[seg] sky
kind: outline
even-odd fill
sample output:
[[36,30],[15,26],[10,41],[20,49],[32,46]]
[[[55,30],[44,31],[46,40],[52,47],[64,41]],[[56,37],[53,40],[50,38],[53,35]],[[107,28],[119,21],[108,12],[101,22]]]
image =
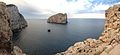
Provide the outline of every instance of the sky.
[[41,19],[46,19],[52,15],[59,13],[66,13],[68,14],[68,18],[98,18],[96,19],[102,18],[104,19],[105,18],[105,14],[104,14],[106,9],[107,9],[111,6],[115,4],[120,4],[120,0],[0,0],[1,1],[2,1],[8,4],[14,4],[18,6],[19,10],[26,18],[27,19],[36,19],[34,18]]

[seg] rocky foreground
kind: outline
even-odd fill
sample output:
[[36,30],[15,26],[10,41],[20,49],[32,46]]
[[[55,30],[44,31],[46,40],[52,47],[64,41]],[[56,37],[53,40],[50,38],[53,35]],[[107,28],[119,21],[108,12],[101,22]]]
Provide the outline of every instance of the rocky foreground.
[[48,18],[47,22],[50,23],[63,24],[67,24],[67,14],[65,13],[66,14],[59,13],[57,14],[56,14]]
[[[19,47],[13,45],[12,41],[11,40],[11,36],[12,38],[13,34],[12,30],[19,28],[25,27],[26,26],[27,23],[25,21],[25,24],[24,24],[23,23],[19,21],[23,20],[23,16],[19,13],[17,8],[16,7],[15,5],[13,9],[13,6],[7,6],[5,3],[1,2],[0,3],[0,55],[25,55]],[[24,25],[25,25],[24,27],[23,25]]]
[[106,21],[104,28],[104,31],[103,32],[99,38],[99,39],[96,40],[96,39],[89,38],[82,42],[78,42],[76,43],[72,46],[68,48],[69,49],[64,52],[58,53],[55,55],[120,55],[120,5],[115,5],[109,8],[105,11]]

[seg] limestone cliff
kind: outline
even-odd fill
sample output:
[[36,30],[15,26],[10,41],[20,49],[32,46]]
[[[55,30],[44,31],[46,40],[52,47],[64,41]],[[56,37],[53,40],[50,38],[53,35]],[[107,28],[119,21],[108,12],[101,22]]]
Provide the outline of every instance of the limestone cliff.
[[18,30],[26,27],[27,25],[27,23],[22,14],[21,15],[17,7],[18,6],[12,5],[14,4],[9,4],[8,6],[7,4],[7,9],[10,15],[10,26],[12,30]]
[[22,49],[20,49],[16,46],[13,45],[11,41],[11,38],[13,34],[12,35],[12,31],[10,25],[11,25],[10,22],[11,16],[10,18],[11,15],[8,11],[6,4],[2,2],[0,2],[0,55],[24,55],[22,51],[18,51],[20,50]]
[[65,13],[66,14],[59,13],[57,14],[56,14],[48,18],[47,22],[50,23],[54,23],[63,24],[67,24],[67,14]]
[[120,5],[115,5],[109,8],[105,11],[106,20],[105,27],[103,32],[99,38],[98,40],[89,38],[82,42],[78,42],[76,43],[65,51],[65,52],[58,53],[55,55],[120,55]]

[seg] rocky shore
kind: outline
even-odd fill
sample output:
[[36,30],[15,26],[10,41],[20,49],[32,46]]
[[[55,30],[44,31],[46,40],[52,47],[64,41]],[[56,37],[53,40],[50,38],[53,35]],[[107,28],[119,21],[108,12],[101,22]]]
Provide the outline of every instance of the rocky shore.
[[67,24],[68,20],[67,22],[67,14],[65,13],[66,14],[59,13],[57,14],[56,14],[48,18],[47,22],[50,23],[63,24]]
[[[24,19],[23,17],[18,11],[17,9],[14,9],[15,7],[14,8],[7,6],[4,2],[0,2],[0,55],[25,55],[19,47],[13,45],[12,41],[11,40],[11,39],[13,35],[13,34],[12,30],[16,29],[16,25],[18,29],[19,28],[26,27],[27,24],[26,23],[24,24],[20,21],[14,20],[16,19],[21,20],[24,22],[26,22],[22,20]],[[12,10],[14,11],[11,11]],[[17,10],[17,13],[16,11]],[[17,14],[14,14],[15,13]],[[16,17],[13,17],[14,16]],[[24,25],[26,26],[23,26]]]
[[68,48],[65,52],[58,53],[55,55],[120,55],[120,5],[115,5],[113,6],[112,6],[105,11],[106,20],[103,33],[101,35],[97,40],[95,39],[89,38],[81,42],[78,42],[76,43],[72,46]]

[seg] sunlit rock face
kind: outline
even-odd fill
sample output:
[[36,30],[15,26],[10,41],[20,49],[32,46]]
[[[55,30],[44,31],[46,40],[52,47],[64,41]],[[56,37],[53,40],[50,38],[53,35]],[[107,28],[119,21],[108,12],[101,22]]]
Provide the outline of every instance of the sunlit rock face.
[[[7,13],[6,4],[2,2],[0,2],[0,54],[2,55],[7,54],[11,54],[9,53],[13,50],[12,47],[13,47],[11,42],[10,41],[11,35],[12,37],[12,32],[10,27],[9,24],[10,26],[9,21],[10,19],[8,11]],[[5,52],[5,53],[4,54],[4,52]]]
[[56,14],[48,18],[47,22],[49,23],[53,23],[62,24],[67,24],[67,14],[65,13],[66,14],[59,13],[57,14]]
[[0,43],[5,43],[9,41],[11,36],[12,36],[12,32],[9,26],[9,23],[8,23],[10,19],[9,14],[7,11],[6,6],[6,4],[2,2],[0,2]]
[[11,15],[13,15],[9,13],[7,7],[5,3],[1,2],[0,3],[0,55],[24,55],[21,49],[16,46],[13,45],[11,41],[12,33],[11,26],[10,28],[11,23],[10,18],[11,20]]
[[98,40],[90,38],[89,38],[84,41],[75,43],[74,45],[68,48],[69,49],[64,52],[58,53],[55,55],[120,55],[120,5],[115,5],[109,8],[105,11],[106,20],[103,33],[101,35],[98,39]]
[[10,15],[10,26],[12,30],[19,30],[23,28],[27,27],[27,23],[22,14],[21,15],[17,7],[18,6],[12,5],[14,4],[9,4],[8,6],[7,4],[7,9]]

